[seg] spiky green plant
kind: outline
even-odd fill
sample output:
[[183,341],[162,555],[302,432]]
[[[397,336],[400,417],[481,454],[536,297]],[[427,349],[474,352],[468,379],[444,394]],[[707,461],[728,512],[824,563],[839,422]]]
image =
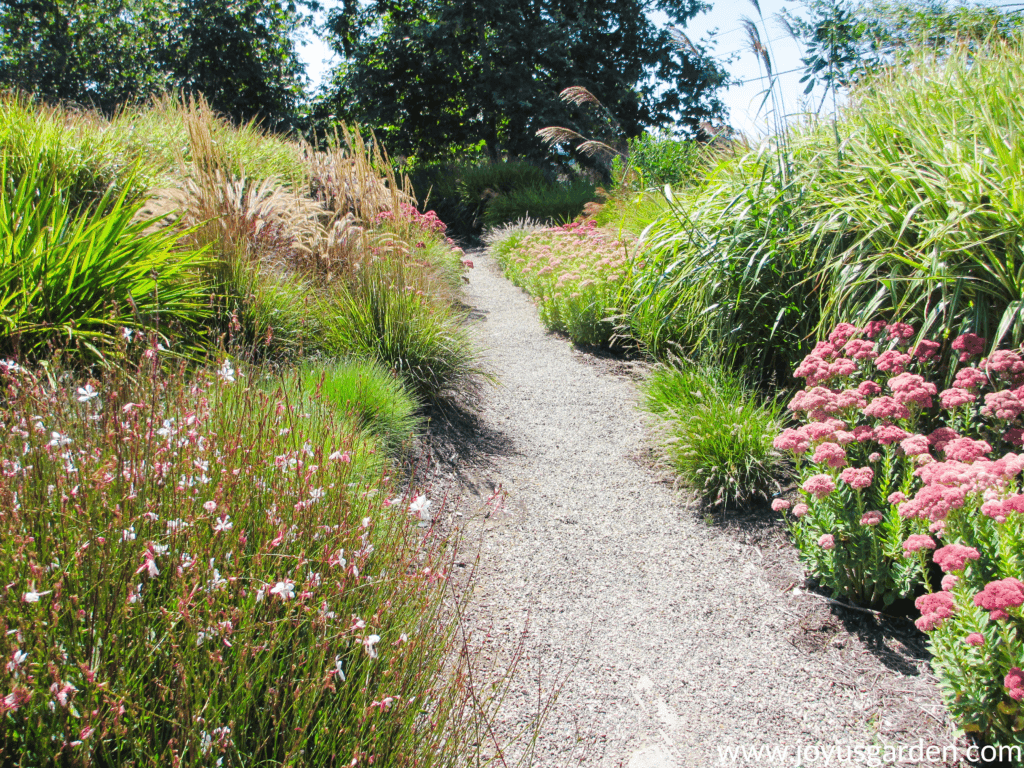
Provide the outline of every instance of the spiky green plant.
[[141,204],[129,201],[129,192],[107,190],[92,209],[79,212],[59,177],[55,179],[39,168],[24,169],[16,180],[9,171],[6,158],[0,158],[0,354],[39,358],[62,346],[81,359],[95,361],[116,350],[123,329],[154,328],[187,332],[197,331],[210,312],[204,302],[204,287],[193,272],[202,255],[177,252],[181,234],[152,228],[152,222],[135,220]]

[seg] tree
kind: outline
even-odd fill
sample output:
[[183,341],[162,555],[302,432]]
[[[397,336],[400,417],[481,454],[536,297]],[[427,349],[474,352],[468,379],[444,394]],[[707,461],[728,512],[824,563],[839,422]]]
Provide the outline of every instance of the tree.
[[806,51],[802,59],[806,73],[800,81],[807,83],[805,94],[820,85],[825,87],[825,96],[851,84],[883,66],[898,65],[905,55],[916,47],[923,47],[940,53],[955,44],[975,45],[993,37],[1007,39],[1019,28],[1024,18],[1020,11],[1008,12],[996,6],[978,5],[950,5],[942,0],[863,0],[856,2],[841,0],[805,0],[806,17],[795,17],[784,11],[783,18],[794,38],[803,44]]
[[293,122],[306,79],[295,51],[294,34],[304,20],[293,2],[250,0],[0,0],[0,85],[22,89],[48,100],[69,100],[91,105],[108,112],[127,102],[135,102],[173,87],[186,94],[202,92],[216,109],[237,120],[260,119],[274,126]]
[[647,14],[656,9],[665,12],[673,23],[683,25],[705,6],[698,0],[492,0],[486,3],[463,0],[379,0],[362,9],[350,0],[328,14],[328,28],[343,59],[321,108],[321,114],[355,120],[376,128],[391,151],[426,158],[444,156],[457,147],[480,146],[491,158],[543,156],[546,152],[534,133],[545,125],[565,125],[591,136],[605,124],[592,113],[563,103],[557,95],[569,86],[582,86],[595,94],[614,117],[622,139],[641,134],[646,127],[676,125],[695,134],[700,123],[724,112],[715,94],[726,75],[707,59],[680,50],[669,31],[655,28]]
[[142,0],[3,0],[0,4],[0,85],[27,90],[49,100],[69,100],[93,105],[108,111],[125,102],[167,87],[170,81],[152,55],[159,42],[161,24],[170,12],[164,3]]
[[259,119],[272,128],[292,127],[296,121],[298,107],[304,97],[305,73],[295,49],[294,37],[303,20],[295,3],[263,0],[178,0],[165,41],[163,64],[172,84],[184,94],[202,93],[215,109],[237,120]]

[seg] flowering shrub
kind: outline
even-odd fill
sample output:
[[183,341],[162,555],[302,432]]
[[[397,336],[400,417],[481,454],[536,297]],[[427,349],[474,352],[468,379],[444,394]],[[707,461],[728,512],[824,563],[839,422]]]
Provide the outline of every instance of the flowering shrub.
[[508,236],[493,245],[492,250],[510,281],[532,294],[538,305],[541,319],[547,329],[567,333],[574,342],[586,344],[608,344],[615,329],[609,316],[628,261],[625,242],[611,237],[591,220],[547,228],[540,231]]
[[[929,635],[950,711],[966,729],[998,743],[1024,744],[1024,719],[1017,703],[1024,697],[1019,670],[1024,666],[1024,583],[1024,496],[1019,485],[1024,459],[1013,451],[1024,442],[1024,359],[1018,351],[998,350],[981,359],[986,341],[972,334],[960,335],[951,344],[963,368],[951,371],[938,370],[940,344],[926,339],[915,344],[913,327],[876,321],[863,328],[841,323],[794,371],[808,383],[788,405],[805,423],[776,437],[775,446],[793,455],[805,500],[793,506],[791,529],[809,571],[837,593],[863,602],[886,604],[925,588],[915,604],[921,613],[916,625]],[[940,584],[929,583],[930,563],[945,572]],[[788,502],[778,501],[776,509],[788,509]],[[937,381],[952,383],[941,391]]]
[[0,366],[6,391],[0,417],[0,582],[0,759],[4,764],[133,765],[431,765],[442,761],[440,744],[460,695],[442,671],[453,637],[439,614],[446,577],[436,555],[427,498],[421,494],[391,500],[375,446],[325,403],[250,386],[228,361],[204,382],[188,383],[154,369],[79,387],[50,384],[7,362]]

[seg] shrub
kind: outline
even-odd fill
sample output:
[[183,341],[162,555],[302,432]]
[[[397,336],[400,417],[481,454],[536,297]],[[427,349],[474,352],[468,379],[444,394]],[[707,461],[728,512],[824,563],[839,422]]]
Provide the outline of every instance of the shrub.
[[[1022,745],[1015,672],[1024,656],[1024,584],[1024,496],[1019,485],[1024,459],[1009,450],[1024,443],[1024,359],[1017,351],[997,350],[945,379],[952,386],[942,389],[942,344],[917,337],[910,325],[872,321],[864,329],[841,323],[794,372],[808,382],[788,406],[808,421],[800,428],[783,431],[775,445],[793,453],[805,500],[792,508],[794,538],[809,569],[837,594],[885,605],[922,587],[929,593],[917,598],[918,627],[929,634],[949,711],[967,729],[994,743]],[[949,346],[963,364],[984,354],[985,339],[964,333]],[[947,572],[940,585],[929,583],[929,563]],[[885,388],[875,380],[888,377]]]
[[417,528],[428,499],[386,502],[393,491],[380,477],[380,455],[354,425],[317,401],[253,387],[227,362],[216,375],[193,382],[161,373],[155,350],[134,375],[85,384],[49,384],[8,363],[3,366],[7,388],[0,423],[18,439],[0,446],[0,497],[3,501],[0,571],[7,586],[0,600],[0,653],[9,662],[0,668],[0,752],[10,764],[42,764],[57,760],[76,765],[266,764],[335,765],[366,759],[380,765],[446,765],[462,699],[456,675],[448,683],[452,630],[441,603],[446,588],[431,527]]
[[612,319],[615,296],[628,260],[626,244],[597,228],[593,220],[539,230],[529,227],[509,230],[501,238],[490,238],[492,251],[506,275],[513,283],[529,292],[537,301],[542,321],[548,329],[567,333],[574,342],[585,344],[609,344],[616,328]]
[[351,416],[359,428],[370,433],[392,451],[398,451],[421,427],[421,420],[416,414],[418,405],[408,392],[402,382],[380,364],[372,361],[341,360],[322,367],[307,368],[303,376],[304,388],[315,393],[334,408]]
[[575,180],[566,184],[549,184],[519,188],[498,196],[491,200],[484,213],[483,218],[485,226],[492,227],[526,217],[541,221],[563,223],[570,222],[582,212],[585,205],[594,199],[595,193],[594,185],[584,180]]
[[704,502],[725,507],[759,498],[766,498],[779,487],[777,479],[782,469],[781,454],[772,447],[772,440],[781,421],[781,408],[773,402],[761,404],[739,375],[718,365],[675,363],[657,366],[643,387],[644,407],[665,422],[665,438],[664,449],[672,466],[687,485],[699,492]]
[[94,361],[117,350],[124,329],[157,328],[189,333],[196,330],[209,313],[203,302],[204,286],[189,272],[197,256],[176,254],[180,234],[149,229],[152,222],[135,220],[141,204],[130,202],[127,191],[108,190],[93,208],[77,212],[66,191],[52,178],[29,168],[17,180],[8,173],[5,159],[0,158],[0,327],[0,354],[37,359],[62,346],[81,360]]
[[628,140],[628,158],[616,156],[612,163],[614,186],[640,190],[667,185],[676,186],[692,180],[697,174],[702,158],[709,150],[691,140],[677,139],[665,134],[655,135],[645,133]]

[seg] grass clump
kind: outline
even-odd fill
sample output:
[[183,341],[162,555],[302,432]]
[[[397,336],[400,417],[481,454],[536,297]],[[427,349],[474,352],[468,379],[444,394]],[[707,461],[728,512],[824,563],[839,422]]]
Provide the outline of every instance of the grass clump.
[[377,362],[348,359],[306,369],[303,376],[303,386],[336,409],[351,416],[360,429],[372,434],[393,452],[398,450],[422,428],[422,420],[417,414],[419,406],[402,382]]
[[664,450],[671,465],[685,483],[699,493],[705,503],[726,507],[759,498],[766,499],[779,488],[777,480],[783,469],[783,460],[772,444],[782,422],[782,407],[774,402],[762,403],[739,375],[719,365],[708,364],[672,363],[658,366],[643,387],[644,407],[662,421],[665,435]]
[[150,228],[150,222],[135,220],[141,205],[128,200],[128,191],[107,190],[91,209],[76,210],[72,192],[40,169],[26,168],[16,178],[8,169],[7,157],[0,156],[0,354],[32,360],[48,356],[58,347],[67,347],[80,361],[96,361],[117,350],[125,329],[163,328],[189,337],[200,329],[204,317],[203,284],[188,269],[202,254],[183,259],[178,250],[180,234]]

